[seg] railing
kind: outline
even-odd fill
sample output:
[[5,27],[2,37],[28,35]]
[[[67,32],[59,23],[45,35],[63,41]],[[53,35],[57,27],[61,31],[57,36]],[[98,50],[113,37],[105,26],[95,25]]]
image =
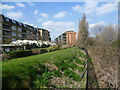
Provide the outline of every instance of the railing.
[[8,31],[12,31],[8,28],[3,28],[3,30]]
[[95,72],[94,67],[91,60],[90,61],[90,57],[88,53],[87,49],[83,48],[80,49],[85,52],[86,56],[85,64],[84,67],[84,71],[80,80],[80,83],[85,75],[86,77],[86,90],[89,90],[90,88],[99,89],[99,88],[96,76]]

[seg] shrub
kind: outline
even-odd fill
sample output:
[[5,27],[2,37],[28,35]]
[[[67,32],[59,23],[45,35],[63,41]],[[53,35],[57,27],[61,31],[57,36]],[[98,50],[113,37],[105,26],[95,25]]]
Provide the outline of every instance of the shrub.
[[40,53],[43,53],[48,52],[48,49],[44,48],[41,48],[40,51]]
[[62,45],[62,49],[65,49],[70,48],[72,47],[68,45],[64,45],[63,47]]
[[39,54],[40,50],[38,49],[33,49],[32,52],[34,55]]
[[6,60],[10,58],[10,55],[8,54],[3,54],[1,55],[2,57],[2,61]]
[[49,79],[51,79],[52,75],[52,74],[49,70],[48,72],[44,72],[42,75],[38,75],[36,80],[32,82],[34,82],[36,88],[46,88],[46,87],[48,84],[49,83]]
[[60,77],[62,76],[61,72],[59,70],[55,70],[57,71],[54,71],[54,75]]
[[71,78],[76,81],[80,81],[80,76],[74,72],[68,69],[64,70],[64,75],[70,78]]
[[55,65],[62,71],[68,68],[70,66],[64,61],[58,61],[60,62],[55,62]]
[[56,45],[51,46],[49,47],[49,51],[53,51],[60,50],[60,47]]
[[12,51],[7,54],[9,54],[11,59],[16,58],[22,57],[31,56],[32,55],[32,51],[30,50],[15,50],[17,51]]

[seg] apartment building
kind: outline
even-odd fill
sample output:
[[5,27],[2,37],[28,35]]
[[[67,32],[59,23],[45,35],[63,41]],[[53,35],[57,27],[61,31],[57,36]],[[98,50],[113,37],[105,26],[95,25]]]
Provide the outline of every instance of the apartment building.
[[72,31],[74,30],[70,30],[68,31],[67,31],[63,33],[56,38],[54,39],[56,40],[54,40],[56,44],[60,44],[65,45],[63,44],[71,45],[75,45],[76,43],[76,32]]
[[43,41],[51,41],[50,32],[51,31],[46,30],[48,29],[38,28],[39,34],[39,39]]
[[50,41],[51,40],[50,36],[50,32],[48,30],[44,29],[35,28],[32,26],[25,24],[9,18],[4,16],[5,15],[0,14],[0,43],[5,44],[9,43],[13,41],[20,40],[39,40],[48,41],[46,40]]

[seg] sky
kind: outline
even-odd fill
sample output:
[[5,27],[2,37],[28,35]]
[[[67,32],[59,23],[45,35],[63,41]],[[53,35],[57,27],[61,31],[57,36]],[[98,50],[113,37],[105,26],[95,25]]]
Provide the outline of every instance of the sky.
[[62,33],[68,30],[72,30],[72,29],[77,32],[78,30],[79,19],[80,21],[84,12],[85,13],[87,18],[88,24],[89,22],[89,26],[91,29],[94,25],[98,24],[101,25],[114,24],[118,24],[118,3],[116,2],[99,2],[95,1],[93,2],[2,2],[2,4],[0,4],[1,7],[2,5],[2,14],[12,19],[14,19],[23,23],[31,25],[35,27],[43,28],[48,29],[51,33],[52,40],[53,40]]

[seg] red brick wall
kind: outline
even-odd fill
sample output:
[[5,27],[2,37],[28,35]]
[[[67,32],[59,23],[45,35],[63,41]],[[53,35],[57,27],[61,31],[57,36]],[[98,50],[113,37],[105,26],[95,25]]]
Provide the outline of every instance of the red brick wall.
[[76,32],[68,32],[67,31],[66,36],[67,45],[75,45],[76,43]]

